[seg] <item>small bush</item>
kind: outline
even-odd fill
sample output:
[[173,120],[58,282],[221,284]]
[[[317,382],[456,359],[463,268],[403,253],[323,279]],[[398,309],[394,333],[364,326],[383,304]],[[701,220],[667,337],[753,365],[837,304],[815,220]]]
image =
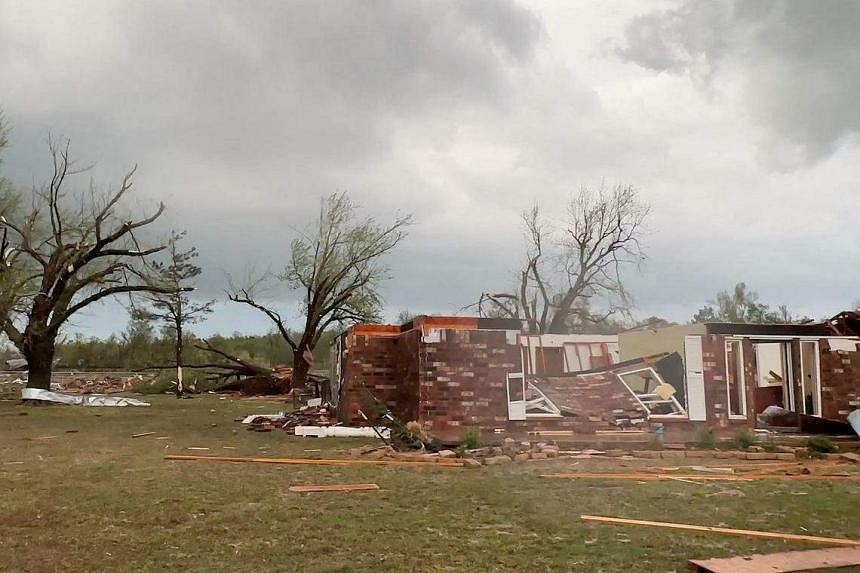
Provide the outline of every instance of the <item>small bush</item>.
[[716,440],[713,427],[708,426],[702,426],[697,429],[695,438],[696,442],[696,446],[702,449],[714,449],[716,445]]
[[748,429],[744,429],[736,434],[735,439],[736,444],[739,449],[743,450],[748,448],[756,444],[756,437],[753,432]]
[[480,444],[479,436],[479,432],[476,428],[471,428],[466,431],[463,437],[461,444],[461,448],[466,449],[477,449]]
[[765,452],[770,453],[775,453],[780,451],[778,447],[772,443],[768,442],[768,443],[761,444]]
[[836,452],[838,448],[836,444],[826,437],[811,437],[807,442],[807,447],[811,452],[822,453],[832,453]]

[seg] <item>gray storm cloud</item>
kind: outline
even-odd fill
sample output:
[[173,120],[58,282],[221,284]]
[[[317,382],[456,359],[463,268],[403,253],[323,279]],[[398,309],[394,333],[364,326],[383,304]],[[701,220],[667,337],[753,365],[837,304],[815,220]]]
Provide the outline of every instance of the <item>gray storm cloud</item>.
[[[367,214],[386,221],[399,212],[416,214],[410,236],[389,259],[393,276],[384,291],[389,317],[400,311],[452,313],[475,301],[482,290],[509,288],[524,249],[518,214],[537,199],[552,217],[562,217],[570,194],[583,186],[634,184],[653,208],[645,267],[629,274],[629,283],[642,315],[663,314],[682,321],[716,291],[743,279],[767,301],[784,302],[809,315],[824,315],[856,299],[858,259],[856,225],[859,110],[850,97],[858,91],[857,7],[850,3],[777,3],[679,2],[661,11],[639,2],[537,1],[166,2],[69,1],[52,2],[0,0],[0,106],[13,130],[1,173],[25,188],[48,177],[47,133],[70,136],[78,158],[96,164],[92,174],[98,185],[115,184],[130,166],[138,164],[134,205],[145,208],[164,200],[168,209],[157,232],[186,228],[200,251],[201,296],[222,298],[228,275],[240,282],[250,271],[281,270],[292,238],[314,218],[322,196],[347,190]],[[260,330],[267,325],[227,305],[206,322],[207,330]],[[123,326],[123,313],[94,311],[79,326],[100,333]],[[299,314],[293,294],[274,287],[268,294],[288,316]]]
[[743,84],[743,97],[751,117],[771,133],[763,143],[762,155],[778,166],[796,166],[798,162],[819,160],[829,155],[846,139],[860,133],[860,109],[856,98],[860,85],[860,50],[857,43],[857,31],[860,27],[860,3],[852,0],[833,0],[819,3],[796,0],[761,2],[688,0],[676,8],[651,12],[633,19],[626,28],[624,42],[617,52],[628,59],[653,70],[690,74],[708,80],[721,73],[738,73]]

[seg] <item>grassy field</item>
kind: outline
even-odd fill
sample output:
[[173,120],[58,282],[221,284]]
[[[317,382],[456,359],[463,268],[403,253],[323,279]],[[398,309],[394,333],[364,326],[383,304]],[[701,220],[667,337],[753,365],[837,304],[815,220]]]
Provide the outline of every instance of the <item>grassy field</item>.
[[[537,476],[550,471],[597,471],[651,465],[656,461],[547,461],[470,470],[438,468],[293,466],[163,461],[163,455],[172,453],[250,456],[339,457],[363,441],[291,438],[282,432],[250,433],[232,420],[238,415],[279,411],[277,404],[206,396],[184,401],[155,395],[152,408],[25,407],[13,402],[0,402],[0,571],[19,571],[685,571],[687,559],[816,547],[807,545],[629,527],[582,524],[579,514],[596,514],[860,539],[860,482],[767,482],[699,485],[673,481],[643,483],[544,479]],[[377,492],[298,494],[287,491],[291,484],[375,482],[383,488]],[[742,490],[746,497],[708,497],[728,487]],[[157,435],[132,439],[131,434],[149,431]],[[188,447],[209,447],[209,452],[192,451]]]

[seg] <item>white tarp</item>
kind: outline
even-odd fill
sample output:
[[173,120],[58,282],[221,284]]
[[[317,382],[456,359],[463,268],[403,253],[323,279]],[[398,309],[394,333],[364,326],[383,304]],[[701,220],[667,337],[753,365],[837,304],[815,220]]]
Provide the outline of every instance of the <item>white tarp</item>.
[[150,404],[141,400],[120,396],[112,396],[96,394],[82,395],[73,395],[58,393],[40,389],[30,388],[23,388],[21,398],[23,400],[36,400],[69,405],[123,407],[126,406],[150,406]]

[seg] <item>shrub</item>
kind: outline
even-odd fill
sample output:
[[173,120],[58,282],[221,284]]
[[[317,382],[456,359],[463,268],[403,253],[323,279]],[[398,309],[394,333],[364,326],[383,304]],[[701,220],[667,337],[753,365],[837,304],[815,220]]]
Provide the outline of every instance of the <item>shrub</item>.
[[696,446],[702,449],[714,449],[716,445],[716,440],[713,427],[708,426],[702,426],[697,429],[695,438],[696,442]]
[[479,436],[479,431],[475,428],[471,428],[465,432],[460,446],[464,449],[477,449],[480,443]]
[[810,451],[818,453],[831,453],[836,452],[838,448],[836,444],[826,437],[811,437],[807,442],[807,446]]
[[736,434],[735,439],[736,444],[739,449],[746,449],[756,444],[756,437],[753,432],[748,429],[744,429]]

